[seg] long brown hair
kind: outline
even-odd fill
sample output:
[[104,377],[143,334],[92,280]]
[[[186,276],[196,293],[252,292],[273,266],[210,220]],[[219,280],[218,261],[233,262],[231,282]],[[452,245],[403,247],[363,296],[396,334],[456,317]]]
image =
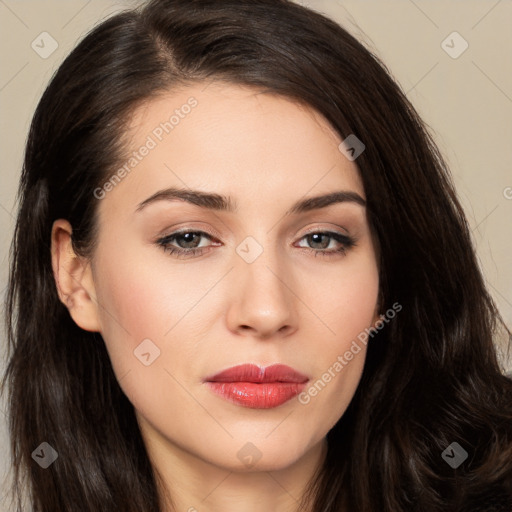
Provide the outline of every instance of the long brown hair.
[[[73,245],[80,254],[90,255],[95,245],[97,199],[93,193],[120,164],[127,118],[139,104],[178,85],[216,79],[254,87],[308,104],[324,115],[343,139],[354,133],[367,147],[356,161],[365,187],[369,220],[380,244],[380,284],[384,311],[397,301],[403,306],[399,315],[370,340],[361,382],[345,414],[329,432],[326,462],[310,488],[315,512],[336,512],[344,507],[361,512],[451,511],[490,510],[491,501],[509,511],[512,504],[512,381],[501,373],[492,339],[500,326],[505,327],[487,290],[476,260],[468,226],[445,164],[420,118],[381,62],[340,26],[320,14],[286,0],[153,0],[143,7],[118,14],[101,23],[79,43],[61,65],[40,100],[30,128],[19,190],[19,211],[13,242],[7,305],[9,359],[4,381],[8,394],[16,510],[22,510],[22,491],[25,485],[34,512],[158,512],[161,506],[153,473],[131,405],[115,378],[101,334],[80,330],[58,298],[49,251],[52,222],[63,217],[73,225]],[[46,471],[33,462],[31,454],[44,440],[57,450],[59,457]],[[456,469],[447,463],[441,454],[456,441],[469,455]]]

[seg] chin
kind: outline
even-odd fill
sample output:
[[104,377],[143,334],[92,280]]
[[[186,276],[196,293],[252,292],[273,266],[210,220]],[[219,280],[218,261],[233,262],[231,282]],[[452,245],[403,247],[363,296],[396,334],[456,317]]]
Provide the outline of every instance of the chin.
[[[225,447],[226,449],[212,458],[212,453],[208,453],[210,462],[229,471],[240,473],[261,472],[278,471],[283,470],[293,465],[306,455],[311,448],[311,445],[304,445],[299,442],[289,438],[285,444],[282,440],[271,442],[264,439],[249,440],[241,442],[237,440],[232,442],[230,447]],[[226,454],[232,454],[233,452],[234,456],[226,459]]]

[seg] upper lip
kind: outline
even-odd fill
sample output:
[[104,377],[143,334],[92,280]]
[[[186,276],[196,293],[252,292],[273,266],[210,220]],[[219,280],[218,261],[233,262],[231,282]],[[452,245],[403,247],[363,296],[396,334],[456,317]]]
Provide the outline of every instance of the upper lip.
[[254,364],[242,364],[227,369],[206,378],[205,381],[210,382],[249,382],[258,383],[279,382],[302,383],[308,381],[308,377],[286,365],[280,364],[274,364],[267,367],[260,367]]

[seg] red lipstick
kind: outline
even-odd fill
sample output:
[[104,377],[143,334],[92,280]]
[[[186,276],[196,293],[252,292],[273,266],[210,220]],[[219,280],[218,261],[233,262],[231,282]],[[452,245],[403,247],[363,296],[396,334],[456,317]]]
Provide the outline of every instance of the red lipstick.
[[263,369],[253,364],[243,364],[228,369],[206,378],[205,382],[210,389],[224,398],[239,405],[257,409],[266,409],[276,407],[286,402],[301,392],[309,378],[286,365],[274,364]]

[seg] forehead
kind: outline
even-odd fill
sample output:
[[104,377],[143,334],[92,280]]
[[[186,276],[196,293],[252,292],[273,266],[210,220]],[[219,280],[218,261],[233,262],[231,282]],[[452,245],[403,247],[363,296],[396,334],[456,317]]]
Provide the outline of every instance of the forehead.
[[245,201],[274,201],[278,197],[284,207],[299,197],[349,188],[364,197],[364,189],[355,163],[345,158],[338,148],[341,139],[324,117],[313,109],[285,97],[263,92],[253,88],[220,82],[195,84],[173,91],[169,91],[144,103],[132,113],[124,137],[126,152],[119,167],[124,165],[128,171],[122,181],[108,195],[108,199],[135,205],[160,189],[173,186],[214,191]]

